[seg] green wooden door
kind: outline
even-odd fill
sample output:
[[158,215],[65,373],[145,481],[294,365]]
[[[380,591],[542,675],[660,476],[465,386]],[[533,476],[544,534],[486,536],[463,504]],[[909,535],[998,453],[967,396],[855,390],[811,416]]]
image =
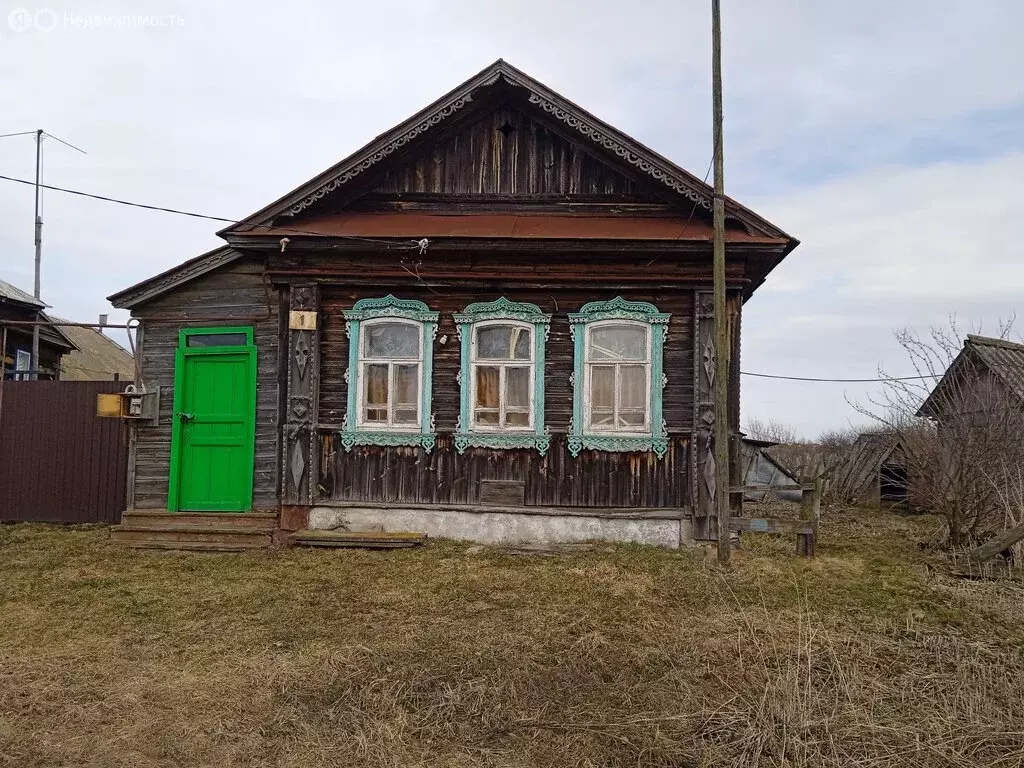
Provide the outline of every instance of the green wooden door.
[[247,511],[251,509],[254,460],[256,366],[256,349],[252,342],[252,329],[211,328],[182,330],[176,361],[170,480],[168,507],[170,511]]

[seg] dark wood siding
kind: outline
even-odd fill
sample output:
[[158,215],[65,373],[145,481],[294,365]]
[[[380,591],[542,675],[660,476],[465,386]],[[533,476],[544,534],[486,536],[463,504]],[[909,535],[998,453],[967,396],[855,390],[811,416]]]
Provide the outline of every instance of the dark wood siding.
[[[324,428],[321,486],[327,499],[371,502],[476,503],[480,479],[524,481],[526,505],[608,507],[681,507],[689,504],[688,467],[689,434],[693,419],[692,291],[662,291],[648,294],[624,293],[626,299],[651,301],[662,311],[671,313],[664,358],[668,382],[663,392],[664,414],[669,434],[673,437],[668,454],[660,461],[654,455],[584,451],[574,460],[568,453],[564,439],[572,413],[573,346],[567,315],[589,301],[613,298],[615,292],[566,289],[537,293],[528,291],[499,293],[454,288],[439,295],[425,289],[394,289],[397,296],[420,299],[441,313],[434,349],[433,407],[439,440],[430,456],[417,449],[360,447],[345,453],[337,439],[337,429],[345,415],[347,388],[344,378],[348,357],[348,343],[342,313],[367,291],[324,286],[322,302],[320,421]],[[547,424],[554,438],[546,459],[533,452],[469,448],[461,457],[450,441],[458,419],[460,348],[452,315],[473,301],[492,300],[504,295],[513,300],[532,302],[553,315],[546,350],[545,395]]]
[[134,310],[133,315],[142,319],[141,347],[140,352],[143,379],[147,388],[162,387],[159,426],[138,426],[136,439],[134,507],[141,509],[166,507],[169,477],[175,356],[180,328],[225,325],[252,325],[257,349],[257,401],[253,506],[257,509],[276,509],[278,501],[278,357],[279,319],[277,294],[263,281],[263,262],[242,259],[198,279]]
[[591,194],[636,195],[638,190],[635,182],[617,170],[606,165],[531,117],[511,107],[501,107],[432,148],[428,153],[388,171],[384,179],[374,190],[379,193],[398,193],[405,192],[471,194]]

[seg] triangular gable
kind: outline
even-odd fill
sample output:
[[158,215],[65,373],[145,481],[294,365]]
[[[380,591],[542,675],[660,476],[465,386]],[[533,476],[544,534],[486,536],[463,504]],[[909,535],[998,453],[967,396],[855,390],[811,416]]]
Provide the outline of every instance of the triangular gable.
[[[414,145],[424,142],[426,136],[443,131],[494,97],[492,89],[499,88],[515,93],[521,102],[558,125],[566,133],[579,139],[592,156],[606,160],[609,165],[644,179],[681,202],[711,210],[714,190],[702,180],[609,125],[502,60],[498,60],[426,108],[303,185],[240,222],[221,231],[220,235],[252,233],[275,224],[282,226],[326,197],[348,186],[356,186],[387,163],[402,162]],[[726,199],[726,214],[739,221],[753,234],[788,239],[792,249],[798,242],[769,222],[731,199]]]
[[1012,396],[1016,397],[1020,403],[1024,403],[1024,345],[1002,339],[986,337],[971,334],[967,336],[963,347],[919,409],[916,415],[922,417],[937,418],[958,400],[957,391],[969,377],[977,377],[979,369],[990,371]]
[[544,122],[511,105],[502,104],[484,113],[451,135],[427,147],[412,159],[385,169],[383,178],[371,192],[380,195],[411,193],[473,195],[608,195],[624,198],[658,200],[652,196],[643,194],[634,178],[600,159]]

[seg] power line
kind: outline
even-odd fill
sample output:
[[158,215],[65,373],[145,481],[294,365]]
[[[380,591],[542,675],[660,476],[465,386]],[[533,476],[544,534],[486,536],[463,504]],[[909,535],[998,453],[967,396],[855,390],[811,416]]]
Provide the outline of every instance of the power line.
[[[65,193],[138,208],[233,224],[240,224],[238,220],[171,208],[140,203],[51,185],[39,184],[42,188]],[[791,376],[741,371],[741,375],[760,378],[794,381],[829,383],[880,383],[896,381],[927,380],[935,377],[930,376],[918,376],[879,378],[827,378]],[[283,227],[274,225],[273,229],[284,232],[332,237],[355,241],[394,245],[391,241],[325,233],[308,230]],[[0,179],[28,185],[35,185],[30,181],[0,174]],[[412,248],[420,247],[419,242],[415,241],[407,247]],[[417,273],[415,276],[422,280]]]
[[[231,224],[242,224],[239,220],[160,206],[150,205],[82,191],[59,187],[53,185],[39,184],[40,188],[127,206]],[[396,245],[392,241],[370,238],[286,227],[275,225],[257,225],[276,231],[297,234],[330,237],[353,241],[383,244],[390,246]],[[27,180],[4,175],[0,175],[0,180],[4,180],[27,185],[34,186],[34,182]],[[419,241],[414,240],[408,245],[401,246],[409,249],[422,247]]]
[[877,378],[825,378],[778,375],[740,371],[741,375],[762,378],[797,381],[833,383],[880,383],[898,381],[925,380],[938,378],[934,376],[915,376],[899,377]]

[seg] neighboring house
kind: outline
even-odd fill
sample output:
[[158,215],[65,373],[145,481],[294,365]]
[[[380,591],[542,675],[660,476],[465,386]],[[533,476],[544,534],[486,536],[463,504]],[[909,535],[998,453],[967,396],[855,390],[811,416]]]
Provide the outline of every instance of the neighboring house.
[[[410,531],[489,542],[618,539],[667,545],[714,536],[713,418],[711,388],[716,353],[712,340],[712,190],[709,185],[500,60],[395,128],[254,215],[218,233],[228,244],[110,297],[139,320],[141,382],[150,393],[161,387],[159,424],[135,426],[128,505],[134,510],[270,512],[280,527]],[[741,307],[798,241],[736,201],[726,200],[727,289],[733,361],[739,359]],[[739,373],[734,365],[729,382],[730,428],[738,430]]]
[[[31,295],[0,279],[0,349],[4,379],[15,379],[28,378],[31,374],[33,335],[33,326],[27,323],[38,320],[49,324],[50,319],[45,312],[45,304]],[[60,328],[46,324],[40,325],[39,342],[39,363],[36,379],[51,380],[59,377],[61,356],[75,350],[75,345]]]
[[103,333],[100,328],[76,326],[60,326],[60,330],[75,344],[76,349],[61,358],[59,379],[82,381],[119,380],[133,382],[135,375],[133,357],[127,350]]
[[909,471],[905,447],[899,435],[887,432],[859,434],[845,461],[836,470],[832,485],[834,495],[843,502],[869,507],[889,506],[908,502],[908,475],[914,474]]

